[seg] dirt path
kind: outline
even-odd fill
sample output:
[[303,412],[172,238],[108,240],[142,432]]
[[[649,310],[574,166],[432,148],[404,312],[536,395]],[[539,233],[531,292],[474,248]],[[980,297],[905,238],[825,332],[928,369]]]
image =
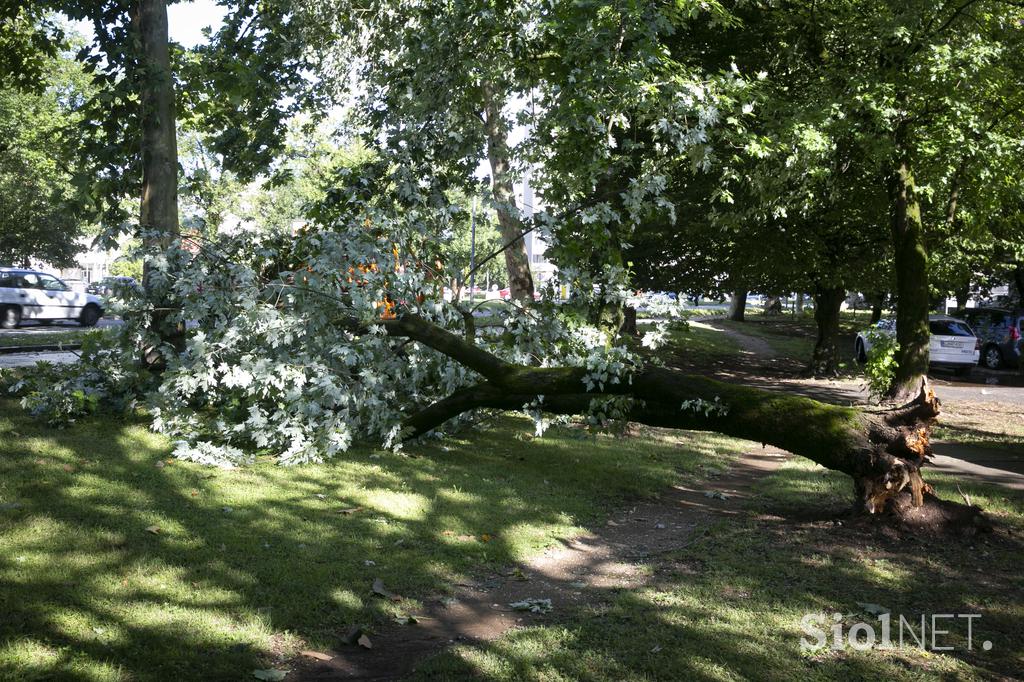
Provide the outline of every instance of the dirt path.
[[774,349],[764,339],[744,334],[724,325],[716,325],[714,316],[706,318],[696,318],[688,323],[694,327],[712,329],[723,333],[737,343],[743,351],[755,356],[760,359],[771,359],[777,355]]
[[[688,545],[702,529],[722,516],[743,513],[744,501],[751,497],[752,485],[782,464],[787,454],[767,448],[744,455],[728,472],[694,487],[675,485],[657,499],[641,502],[613,514],[604,525],[552,548],[527,562],[480,578],[472,584],[459,585],[453,598],[429,600],[417,625],[397,626],[372,635],[373,649],[345,645],[332,652],[314,652],[297,660],[288,680],[395,680],[410,674],[421,661],[453,644],[492,641],[514,627],[559,622],[583,606],[599,604],[611,598],[612,591],[635,588],[645,584],[656,571],[648,570],[665,554]],[[509,604],[531,599],[551,601],[550,614],[514,611]]]

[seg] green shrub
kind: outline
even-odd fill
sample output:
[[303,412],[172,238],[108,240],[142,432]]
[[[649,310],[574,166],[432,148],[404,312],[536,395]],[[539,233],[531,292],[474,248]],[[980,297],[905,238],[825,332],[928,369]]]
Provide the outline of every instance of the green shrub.
[[869,391],[872,398],[877,400],[887,392],[892,385],[897,367],[896,356],[899,346],[894,336],[872,328],[866,335],[871,345],[867,353],[867,360],[864,369]]

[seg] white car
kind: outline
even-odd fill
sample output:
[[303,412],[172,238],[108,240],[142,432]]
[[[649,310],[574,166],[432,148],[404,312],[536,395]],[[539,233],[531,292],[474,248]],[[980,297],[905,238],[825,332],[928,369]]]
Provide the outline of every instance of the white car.
[[[965,321],[944,315],[929,315],[930,342],[929,347],[930,365],[948,368],[960,375],[969,374],[972,368],[978,364],[980,357],[981,341]],[[881,320],[871,329],[858,332],[855,342],[855,356],[858,362],[866,362],[868,351],[872,348],[871,331],[893,336],[896,332],[895,320]]]
[[73,290],[61,280],[49,274],[33,270],[12,268],[0,268],[0,327],[11,329],[18,327],[23,320],[76,320],[83,326],[95,326],[102,316],[103,310],[101,299],[93,295]]

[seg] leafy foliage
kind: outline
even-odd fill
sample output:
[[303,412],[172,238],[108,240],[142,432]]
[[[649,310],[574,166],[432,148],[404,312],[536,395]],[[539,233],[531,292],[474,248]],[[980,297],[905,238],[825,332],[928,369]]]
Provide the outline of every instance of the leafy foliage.
[[873,329],[866,333],[872,346],[867,352],[867,361],[864,366],[864,370],[869,392],[872,398],[878,399],[888,392],[896,376],[896,354],[899,348],[899,344],[893,334]]
[[0,88],[0,264],[26,265],[37,259],[60,265],[67,265],[79,249],[76,239],[81,234],[85,216],[81,208],[79,193],[74,183],[75,149],[69,142],[78,120],[71,110],[86,86],[76,64],[66,59],[55,57],[39,63],[41,89],[34,91],[11,86]]

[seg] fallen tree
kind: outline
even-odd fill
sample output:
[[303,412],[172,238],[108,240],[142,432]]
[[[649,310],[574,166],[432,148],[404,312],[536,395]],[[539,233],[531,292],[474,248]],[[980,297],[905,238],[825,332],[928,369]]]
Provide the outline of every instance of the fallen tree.
[[[941,506],[920,475],[930,453],[929,430],[939,412],[939,402],[925,381],[912,401],[892,408],[862,409],[832,405],[800,396],[737,385],[661,367],[627,343],[587,321],[588,300],[555,302],[552,292],[530,307],[509,306],[498,324],[476,328],[469,313],[431,293],[436,285],[415,265],[419,244],[410,237],[401,248],[381,249],[379,233],[360,223],[348,230],[311,232],[292,237],[244,234],[220,237],[219,243],[170,248],[156,282],[166,287],[157,300],[177,300],[173,321],[192,324],[184,350],[160,345],[167,365],[157,374],[139,367],[137,348],[160,341],[151,337],[152,298],[139,298],[121,328],[91,349],[83,348],[83,361],[60,377],[42,376],[25,387],[25,403],[33,412],[64,423],[89,410],[130,409],[144,399],[156,430],[174,439],[177,458],[221,466],[245,466],[260,452],[284,464],[301,464],[341,455],[355,443],[374,441],[388,448],[444,428],[479,409],[500,409],[632,421],[658,427],[710,431],[780,448],[852,477],[856,511],[870,515],[898,507],[902,518]],[[640,344],[653,349],[668,336],[663,324],[645,332]],[[281,270],[282,252],[300,268]]]
[[[597,395],[626,396],[633,399],[627,414],[628,420],[659,427],[711,431],[772,445],[807,458],[823,466],[849,475],[854,483],[856,510],[869,513],[879,513],[887,508],[916,509],[928,502],[940,504],[920,474],[930,454],[929,429],[939,414],[940,404],[926,380],[921,385],[917,397],[907,404],[887,409],[869,410],[830,405],[812,399],[736,385],[660,367],[642,367],[626,381],[586,391],[586,369],[578,367],[534,367],[506,362],[483,348],[411,313],[383,323],[389,335],[418,341],[480,374],[481,382],[458,390],[405,419],[405,432],[408,438],[421,436],[468,411],[481,408],[520,409],[541,395],[540,407],[546,412],[558,414],[585,414]],[[892,505],[901,494],[909,494],[909,504]]]

